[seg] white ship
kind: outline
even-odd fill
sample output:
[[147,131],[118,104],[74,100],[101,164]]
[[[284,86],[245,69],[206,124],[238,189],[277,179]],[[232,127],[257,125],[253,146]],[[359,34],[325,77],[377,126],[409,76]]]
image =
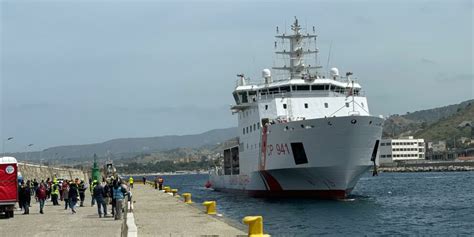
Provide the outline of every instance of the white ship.
[[[286,197],[293,196],[344,199],[353,189],[361,176],[375,166],[379,140],[381,139],[383,118],[370,115],[367,100],[360,86],[350,72],[341,77],[336,67],[325,73],[317,63],[317,52],[315,27],[312,34],[304,32],[295,17],[290,34],[279,34],[278,29],[274,48],[282,48],[275,54],[282,57],[287,64],[271,68],[275,71],[280,71],[280,78],[271,75],[271,70],[265,68],[262,73],[263,78],[261,82],[254,83],[240,74],[233,94],[236,104],[231,107],[232,113],[237,114],[239,136],[224,149],[222,166],[211,170],[208,184],[218,191],[244,192],[252,196]],[[315,61],[313,65],[305,63],[310,61]]]

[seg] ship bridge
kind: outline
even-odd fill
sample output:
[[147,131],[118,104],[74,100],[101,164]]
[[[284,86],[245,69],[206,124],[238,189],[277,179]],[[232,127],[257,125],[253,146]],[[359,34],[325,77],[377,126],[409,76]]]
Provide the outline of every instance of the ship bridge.
[[341,76],[338,69],[333,67],[327,72],[322,71],[322,67],[318,65],[317,55],[319,51],[316,44],[317,35],[313,26],[313,33],[304,32],[295,17],[295,21],[291,27],[291,34],[280,33],[278,28],[275,44],[276,54],[283,62],[279,65],[273,66],[272,70],[276,71],[277,76],[272,76],[272,72],[269,68],[262,71],[262,81],[254,82],[246,78],[243,74],[239,74],[233,96],[236,104],[231,107],[231,112],[239,114],[239,123],[245,124],[251,121],[251,124],[264,118],[273,119],[282,118],[286,121],[302,119],[309,119],[339,116],[360,115],[369,115],[367,101],[360,85],[352,76],[352,72],[348,72]]

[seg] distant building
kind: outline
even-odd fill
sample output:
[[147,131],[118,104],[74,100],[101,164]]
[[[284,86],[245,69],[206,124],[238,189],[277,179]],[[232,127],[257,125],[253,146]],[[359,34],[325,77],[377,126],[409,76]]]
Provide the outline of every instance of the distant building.
[[436,142],[429,142],[428,149],[435,153],[438,152],[443,152],[447,151],[446,141],[440,141]]
[[410,160],[425,159],[425,144],[424,139],[415,139],[411,136],[404,139],[382,139],[379,146],[379,161],[382,165],[382,163],[391,163],[395,161],[402,160]]

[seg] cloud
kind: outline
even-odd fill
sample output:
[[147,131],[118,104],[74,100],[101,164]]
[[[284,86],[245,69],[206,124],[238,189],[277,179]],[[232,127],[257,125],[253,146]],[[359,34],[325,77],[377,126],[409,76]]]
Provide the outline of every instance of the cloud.
[[375,23],[373,21],[373,20],[366,16],[362,16],[358,15],[360,16],[355,16],[354,19],[355,22],[362,25],[367,25]]
[[460,82],[462,83],[467,82],[471,82],[471,84],[474,80],[474,74],[468,74],[470,73],[463,74],[459,74],[451,75],[444,73],[438,73],[436,77],[435,76],[435,81],[441,83],[447,83]]
[[435,61],[431,59],[427,58],[424,58],[424,57],[420,59],[420,61],[422,64],[433,65],[437,65],[439,64]]

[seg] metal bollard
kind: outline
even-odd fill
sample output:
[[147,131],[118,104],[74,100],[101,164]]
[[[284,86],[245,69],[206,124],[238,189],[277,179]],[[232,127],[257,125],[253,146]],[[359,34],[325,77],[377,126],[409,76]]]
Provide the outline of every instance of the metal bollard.
[[184,198],[184,202],[187,204],[189,204],[193,203],[191,197],[192,196],[191,193],[183,193],[182,195]]
[[206,206],[206,214],[213,215],[217,214],[216,211],[216,201],[206,201],[202,203],[204,204],[202,205]]
[[248,232],[248,236],[251,237],[259,237],[268,236],[270,235],[264,234],[263,229],[263,217],[261,216],[245,216],[242,221],[249,226]]
[[177,196],[178,189],[171,189],[171,191],[173,195],[173,196]]

